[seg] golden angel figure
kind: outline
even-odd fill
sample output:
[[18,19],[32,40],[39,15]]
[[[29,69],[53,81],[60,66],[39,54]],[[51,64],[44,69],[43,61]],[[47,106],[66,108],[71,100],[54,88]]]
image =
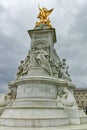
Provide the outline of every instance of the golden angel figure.
[[37,17],[38,18],[41,20],[38,22],[36,22],[36,26],[41,24],[45,24],[49,26],[50,27],[52,27],[52,24],[51,26],[50,21],[48,17],[51,13],[53,10],[54,9],[47,10],[49,9],[43,8],[45,7],[41,8],[38,4],[39,11],[40,11]]

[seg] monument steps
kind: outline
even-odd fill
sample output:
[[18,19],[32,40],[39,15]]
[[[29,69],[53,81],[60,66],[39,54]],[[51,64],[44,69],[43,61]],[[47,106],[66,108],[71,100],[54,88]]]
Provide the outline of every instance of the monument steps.
[[71,125],[65,126],[51,127],[8,127],[0,126],[0,130],[45,130],[43,129],[48,130],[87,130],[87,124],[82,124],[78,125]]
[[16,118],[12,119],[13,118],[8,119],[10,118],[5,119],[7,118],[2,119],[4,118],[1,118],[0,120],[0,124],[3,126],[16,127],[14,126],[19,127],[52,127],[52,126],[56,127],[62,125],[70,125],[70,123],[69,119],[65,118],[66,119],[62,118],[57,119],[59,118],[39,118],[35,119],[33,118],[29,119],[25,118],[23,119],[19,118],[21,119]]
[[[64,126],[62,125],[66,126],[71,124],[71,120],[74,121],[75,124],[75,120],[78,120],[78,118],[70,118],[72,119],[65,117],[67,118],[61,117],[54,118],[50,117],[49,118],[45,117],[39,117],[39,114],[37,118],[33,117],[35,118],[30,117],[32,118],[13,118],[15,117],[11,118],[13,117],[9,118],[2,118],[1,116],[0,121],[1,126],[6,126],[13,127],[17,126],[15,127],[50,127],[55,126],[53,127],[62,126],[60,125]],[[82,124],[86,124],[87,120],[86,118],[84,119],[85,118],[81,119],[80,120],[81,125]]]
[[[2,118],[6,118],[4,117],[11,118],[38,118],[39,115],[41,119],[42,118],[67,118],[68,117],[68,113],[66,109],[62,108],[63,109],[59,108],[61,109],[57,108],[59,109],[55,108],[51,108],[47,107],[49,108],[42,107],[38,108],[40,107],[35,108],[31,107],[32,108],[28,107],[23,107],[25,106],[21,107],[16,107],[13,109],[14,108],[9,108],[5,109],[5,110],[2,116],[0,117]],[[24,111],[25,109],[25,113]],[[15,111],[15,115],[14,113]]]

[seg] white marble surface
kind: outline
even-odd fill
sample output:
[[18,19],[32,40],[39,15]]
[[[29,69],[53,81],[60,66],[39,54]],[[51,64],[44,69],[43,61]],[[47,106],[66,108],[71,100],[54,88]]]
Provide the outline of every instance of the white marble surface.
[[[14,93],[16,98],[13,102],[6,107],[5,110],[1,116],[0,121],[0,130],[87,130],[87,117],[83,113],[79,114],[80,112],[75,101],[75,99],[73,95],[73,89],[75,89],[75,85],[69,80],[63,79],[63,77],[60,78],[58,72],[60,59],[57,55],[55,50],[54,49],[54,44],[56,41],[55,29],[53,28],[51,29],[30,30],[29,32],[31,39],[31,44],[30,51],[25,59],[21,65],[18,71],[17,79],[11,84],[10,84],[12,89],[14,87],[17,92],[18,93]],[[82,125],[80,123],[86,123]],[[54,66],[54,70],[52,70],[53,68]]]
[[78,125],[70,125],[66,126],[52,127],[35,127],[37,128],[32,127],[28,128],[30,127],[23,127],[25,128],[21,127],[0,127],[0,130],[87,130],[87,124],[82,124]]

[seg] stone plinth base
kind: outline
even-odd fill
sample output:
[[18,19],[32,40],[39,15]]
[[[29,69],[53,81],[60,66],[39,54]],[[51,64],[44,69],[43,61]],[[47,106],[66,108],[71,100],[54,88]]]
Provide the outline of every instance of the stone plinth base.
[[[17,95],[16,100],[15,100],[10,104],[6,107],[5,106],[5,110],[3,113],[0,118],[0,125],[4,127],[1,128],[7,128],[6,130],[13,128],[20,128],[22,127],[26,130],[27,127],[30,130],[31,127],[37,128],[45,128],[47,129],[48,127],[53,128],[51,127],[58,128],[56,127],[61,128],[60,126],[66,126],[66,127],[70,125],[77,125],[79,126],[82,122],[82,124],[86,124],[87,122],[87,117],[80,111],[79,111],[77,106],[69,107],[65,106],[58,100],[57,93],[62,91],[62,90],[67,84],[67,88],[72,89],[75,87],[72,83],[67,83],[66,81],[58,79],[51,77],[38,76],[34,76],[32,77],[20,78],[17,82],[16,80],[17,90]],[[69,98],[70,101],[73,99]]]
[[87,130],[87,124],[83,124],[81,125],[72,125],[66,126],[52,127],[1,127],[0,125],[0,130]]

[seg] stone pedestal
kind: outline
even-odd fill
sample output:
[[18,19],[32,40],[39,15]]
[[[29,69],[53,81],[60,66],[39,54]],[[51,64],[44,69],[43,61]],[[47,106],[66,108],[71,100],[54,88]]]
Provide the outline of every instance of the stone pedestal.
[[[55,29],[51,28],[52,29],[46,28],[44,29],[37,29],[28,31],[30,35],[31,39],[31,45],[30,50],[27,56],[20,66],[18,71],[17,74],[17,78],[11,86],[11,89],[15,87],[17,91],[15,100],[11,102],[6,106],[4,111],[0,118],[0,130],[38,130],[50,130],[48,129],[57,130],[74,130],[76,129],[81,130],[85,130],[85,126],[87,129],[87,125],[85,125],[87,123],[87,119],[86,115],[78,110],[78,106],[76,102],[73,94],[73,90],[76,88],[74,84],[73,85],[70,79],[69,81],[70,78],[67,72],[67,68],[66,66],[66,71],[62,72],[62,64],[60,59],[57,55],[55,50],[54,49],[54,44],[56,41]],[[60,73],[58,72],[61,72],[61,79],[60,77]],[[86,123],[83,125],[80,124]],[[61,67],[60,65],[61,62]]]

